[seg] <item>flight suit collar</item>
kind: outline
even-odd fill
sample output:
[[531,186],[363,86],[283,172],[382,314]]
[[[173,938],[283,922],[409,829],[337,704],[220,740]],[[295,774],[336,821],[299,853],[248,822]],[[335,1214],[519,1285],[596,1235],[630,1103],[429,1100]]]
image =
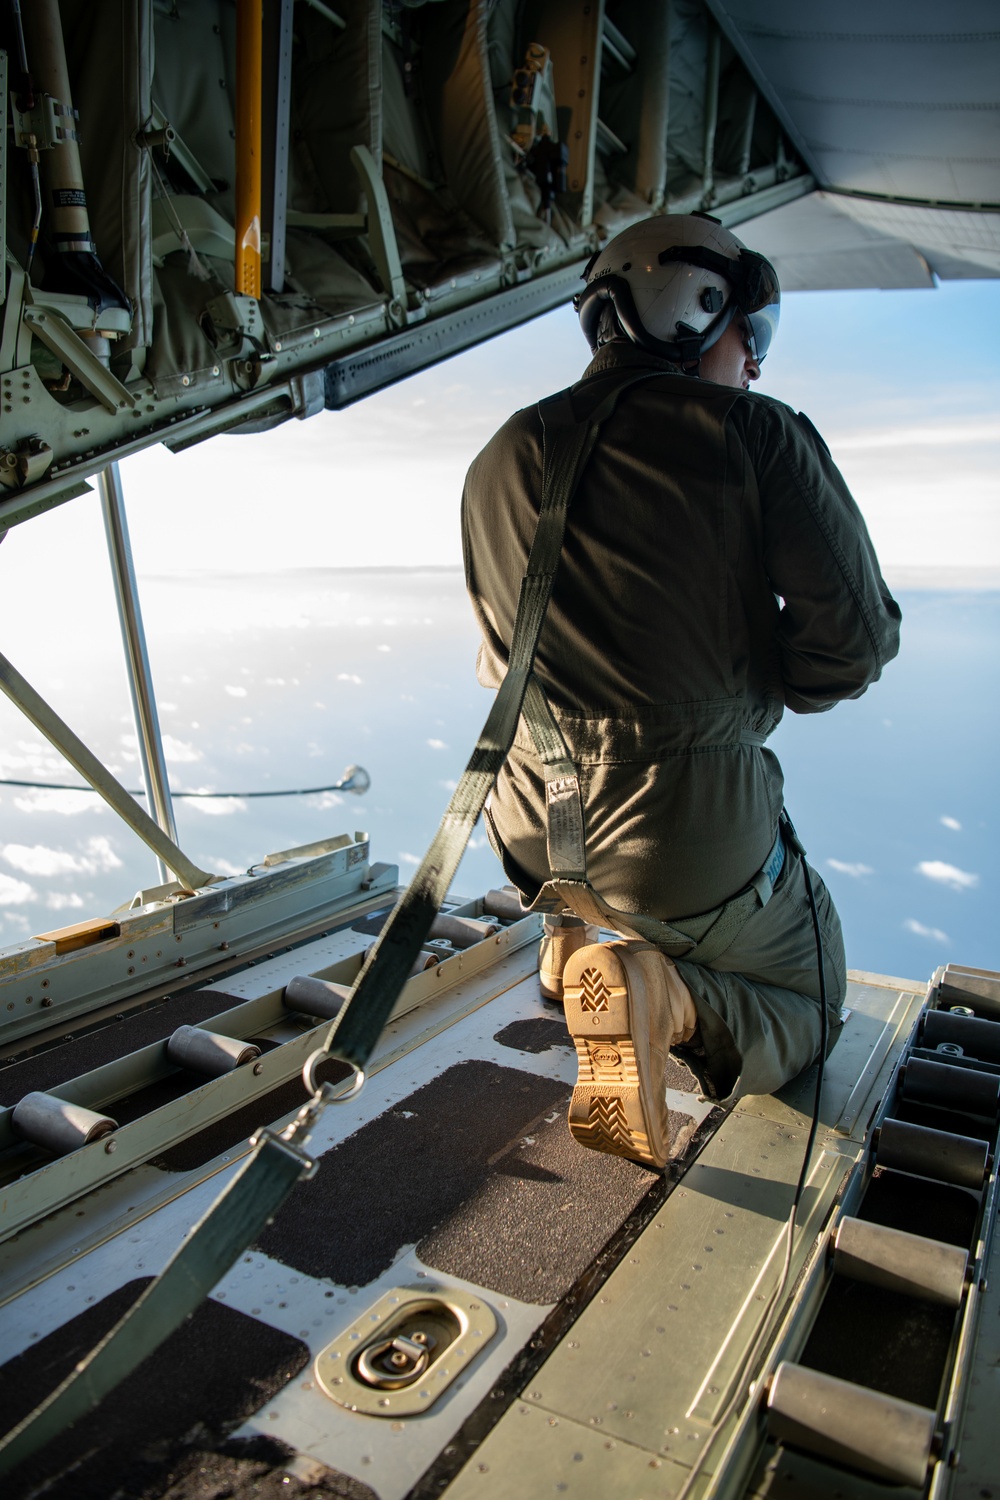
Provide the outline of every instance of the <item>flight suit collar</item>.
[[614,340],[600,347],[583,374],[582,380],[621,370],[644,369],[661,372],[666,375],[682,373],[675,364],[639,346],[623,340]]

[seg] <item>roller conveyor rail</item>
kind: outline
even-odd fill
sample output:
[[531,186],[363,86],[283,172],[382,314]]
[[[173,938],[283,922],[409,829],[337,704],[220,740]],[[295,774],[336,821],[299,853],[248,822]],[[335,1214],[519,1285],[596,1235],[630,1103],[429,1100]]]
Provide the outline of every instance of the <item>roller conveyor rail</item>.
[[1000,1044],[1000,975],[949,969],[939,972],[868,1137],[867,1158],[857,1186],[848,1192],[829,1239],[824,1289],[805,1333],[798,1333],[799,1357],[782,1359],[765,1383],[763,1405],[766,1441],[745,1493],[757,1496],[795,1489],[794,1493],[871,1497],[880,1493],[935,1496],[986,1493],[958,1486],[966,1402],[997,1207],[996,1163]]
[[[67,1045],[14,1063],[0,1072],[0,1187],[4,1196],[0,1242],[131,1169],[167,1156],[189,1138],[256,1104],[266,1113],[280,1092],[289,1111],[306,1100],[297,1096],[303,1065],[325,1036],[348,994],[370,944],[369,932],[386,919],[385,895],[349,913],[329,934],[332,960],[317,973],[298,976],[252,999],[239,1001],[238,985],[230,979],[231,993],[213,986],[170,1000],[92,1036],[98,1053],[106,1036],[111,1058],[85,1073],[66,1075],[76,1050]],[[473,902],[454,904],[436,919],[431,943],[392,1013],[398,1018],[538,938],[539,922],[503,893],[491,893]],[[160,1035],[134,1050],[118,1051],[116,1032],[127,1035],[130,1029]],[[346,1069],[334,1062],[325,1065],[324,1076],[333,1083]],[[244,1142],[250,1131],[237,1129],[237,1141]]]

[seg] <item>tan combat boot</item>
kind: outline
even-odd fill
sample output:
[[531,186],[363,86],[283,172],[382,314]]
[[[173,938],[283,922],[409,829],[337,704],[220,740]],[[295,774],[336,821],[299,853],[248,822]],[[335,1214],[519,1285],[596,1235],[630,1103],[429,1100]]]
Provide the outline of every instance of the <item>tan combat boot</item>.
[[599,931],[597,927],[569,914],[546,915],[543,920],[543,933],[539,950],[539,977],[542,994],[548,1000],[561,1002],[563,998],[563,973],[569,957],[580,948],[598,943]]
[[563,978],[565,1014],[578,1056],[578,1080],[571,1099],[568,1124],[572,1134],[584,1146],[630,1158],[650,1167],[664,1168],[669,1156],[669,1120],[665,1097],[665,1067],[671,1045],[691,1040],[698,1023],[692,995],[670,959],[652,944],[635,941],[616,941],[580,948],[569,958]]

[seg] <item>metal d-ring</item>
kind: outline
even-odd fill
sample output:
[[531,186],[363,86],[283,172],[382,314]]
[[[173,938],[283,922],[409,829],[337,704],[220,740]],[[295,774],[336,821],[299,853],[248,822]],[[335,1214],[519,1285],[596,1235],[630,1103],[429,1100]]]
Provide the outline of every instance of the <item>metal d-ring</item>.
[[[356,1374],[361,1381],[378,1389],[395,1390],[410,1385],[424,1374],[429,1364],[430,1350],[423,1344],[404,1336],[390,1336],[362,1350],[356,1361]],[[389,1371],[375,1362],[386,1359],[386,1355],[397,1368]]]
[[[303,1067],[303,1079],[305,1087],[311,1095],[316,1094],[321,1086],[316,1077],[316,1069],[324,1062],[330,1059],[330,1054],[321,1048],[309,1055]],[[334,1095],[328,1099],[328,1103],[343,1103],[357,1096],[363,1087],[367,1077],[364,1070],[353,1063],[348,1063],[354,1069],[355,1077],[352,1086],[345,1092]]]

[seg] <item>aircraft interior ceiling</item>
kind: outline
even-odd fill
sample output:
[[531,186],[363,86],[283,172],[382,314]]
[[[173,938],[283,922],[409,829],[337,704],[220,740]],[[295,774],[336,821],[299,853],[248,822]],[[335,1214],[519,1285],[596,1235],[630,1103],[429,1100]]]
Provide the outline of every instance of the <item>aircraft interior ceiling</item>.
[[9,125],[0,141],[6,276],[0,301],[0,528],[68,498],[110,461],[156,441],[180,448],[222,431],[251,432],[347,403],[570,299],[592,254],[616,232],[650,213],[706,211],[733,227],[774,260],[785,289],[933,286],[936,278],[1000,277],[1000,29],[988,0],[960,0],[945,12],[927,2],[801,6],[776,0],[164,0],[35,0],[0,12],[0,102]]

